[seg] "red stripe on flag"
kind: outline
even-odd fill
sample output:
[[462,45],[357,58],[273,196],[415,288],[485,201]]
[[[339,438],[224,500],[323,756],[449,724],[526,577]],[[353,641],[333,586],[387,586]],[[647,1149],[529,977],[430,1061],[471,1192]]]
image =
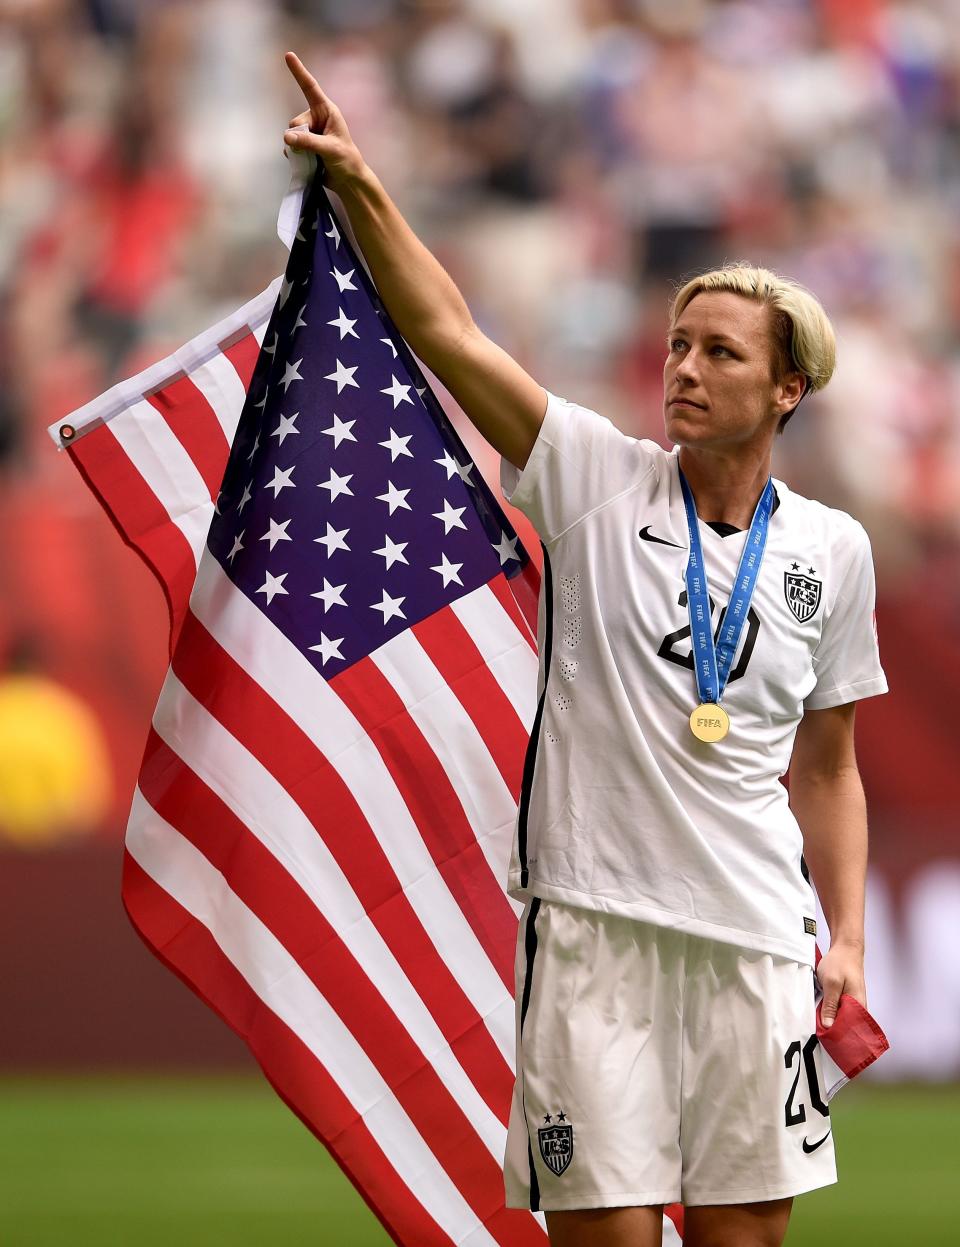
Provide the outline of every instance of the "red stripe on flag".
[[380,845],[348,787],[311,740],[213,638],[190,611],[172,664],[176,675],[200,703],[256,757],[293,798],[322,837],[372,921],[385,940],[487,1105],[506,1124],[514,1077],[477,1012],[426,933]]
[[230,448],[215,413],[206,398],[187,375],[166,384],[163,388],[145,396],[146,400],[161,414],[201,475],[209,491],[211,500],[217,498],[226,468]]
[[403,701],[377,666],[368,658],[355,663],[327,682],[360,723],[380,754],[422,836],[431,858],[509,992],[514,990],[514,960],[517,920],[479,845],[445,769],[405,707]]
[[816,1014],[817,1035],[823,1048],[844,1074],[851,1079],[855,1077],[882,1055],[889,1047],[888,1040],[879,1025],[856,998],[847,993],[842,993],[838,1011],[834,1024],[829,1029],[823,1026],[821,1013],[822,1002],[817,1005]]
[[397,1243],[431,1247],[452,1247],[453,1241],[437,1224],[403,1182],[353,1106],[304,1043],[263,1003],[218,946],[210,932],[146,874],[128,852],[124,856],[122,895],[129,918],[152,952],[232,1028],[249,1046],[271,1085],[291,1109],[323,1143]]
[[68,451],[85,481],[98,498],[125,543],[137,552],[157,578],[166,598],[171,623],[170,650],[172,654],[182,623],[196,575],[196,564],[190,543],[171,518],[112,433],[107,423],[85,433]]
[[246,391],[248,390],[259,354],[260,346],[252,331],[228,346],[221,346],[222,354],[231,361]]
[[411,629],[475,725],[515,801],[519,801],[525,751],[529,735],[508,698],[491,672],[470,634],[453,610],[443,609],[414,625]]
[[488,585],[534,653],[537,653],[537,608],[540,580],[540,574],[530,561],[522,574],[509,580],[503,575],[494,577]]
[[530,1217],[497,1209],[502,1197],[502,1170],[440,1078],[339,936],[301,887],[251,831],[156,733],[150,731],[140,778],[140,790],[157,813],[190,841],[225,876],[230,887],[285,948],[324,997],[383,1078],[429,1148],[470,1207],[501,1243],[537,1242]]

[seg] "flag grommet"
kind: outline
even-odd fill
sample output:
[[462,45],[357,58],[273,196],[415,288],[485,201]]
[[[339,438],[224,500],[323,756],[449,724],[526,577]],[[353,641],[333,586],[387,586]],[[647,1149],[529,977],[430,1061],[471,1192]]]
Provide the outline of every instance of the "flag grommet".
[[71,424],[67,423],[60,426],[58,430],[58,434],[62,442],[70,442],[76,437],[76,428]]

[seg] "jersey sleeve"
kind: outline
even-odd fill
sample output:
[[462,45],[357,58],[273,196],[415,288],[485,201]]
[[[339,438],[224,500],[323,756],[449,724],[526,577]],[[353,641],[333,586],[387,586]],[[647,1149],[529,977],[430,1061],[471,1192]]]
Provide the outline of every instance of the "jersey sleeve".
[[598,413],[548,393],[547,409],[536,441],[523,470],[501,457],[500,482],[504,498],[526,515],[546,545],[554,541],[573,525],[644,478],[655,467],[652,445],[624,435],[611,421]]
[[884,693],[888,687],[880,662],[875,616],[875,577],[869,538],[861,525],[853,523],[846,556],[839,559],[839,589],[824,623],[820,641],[813,656],[816,685],[805,701],[805,709],[825,709]]

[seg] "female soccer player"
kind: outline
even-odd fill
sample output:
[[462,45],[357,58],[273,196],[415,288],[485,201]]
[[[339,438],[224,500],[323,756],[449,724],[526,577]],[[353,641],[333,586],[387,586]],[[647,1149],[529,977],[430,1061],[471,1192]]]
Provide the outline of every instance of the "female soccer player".
[[[478,329],[451,278],[414,235],[355,146],[340,112],[295,55],[288,63],[309,104],[284,135],[289,147],[316,153],[343,204],[387,309],[415,353],[433,370],[500,456],[503,494],[531,519],[545,546],[540,621],[540,702],[528,750],[509,886],[525,903],[517,961],[518,1071],[505,1164],[508,1205],[544,1209],[553,1247],[650,1247],[661,1242],[663,1204],[683,1201],[687,1247],[775,1247],[783,1241],[794,1195],[835,1181],[833,1138],[821,1082],[814,1010],[815,880],[833,941],[819,968],[825,1022],[833,1020],[843,991],[865,1004],[862,945],[867,815],[854,752],[854,703],[885,690],[873,624],[874,575],[867,534],[851,517],[796,494],[770,476],[773,441],[805,393],[829,382],[835,359],[834,331],[814,296],[770,271],[737,265],[694,278],[674,298],[664,373],[665,432],[673,451],[628,437],[602,416],[548,393]],[[778,781],[790,767],[790,795]]]

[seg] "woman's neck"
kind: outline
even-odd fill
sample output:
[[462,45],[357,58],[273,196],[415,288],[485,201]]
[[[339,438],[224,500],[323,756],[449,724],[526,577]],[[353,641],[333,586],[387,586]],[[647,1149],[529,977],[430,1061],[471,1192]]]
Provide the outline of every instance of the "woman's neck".
[[686,446],[679,450],[679,463],[694,496],[698,517],[707,522],[729,523],[740,529],[748,529],[760,497],[770,475],[771,451],[769,447],[758,447],[755,453],[744,454],[742,449],[735,453]]

